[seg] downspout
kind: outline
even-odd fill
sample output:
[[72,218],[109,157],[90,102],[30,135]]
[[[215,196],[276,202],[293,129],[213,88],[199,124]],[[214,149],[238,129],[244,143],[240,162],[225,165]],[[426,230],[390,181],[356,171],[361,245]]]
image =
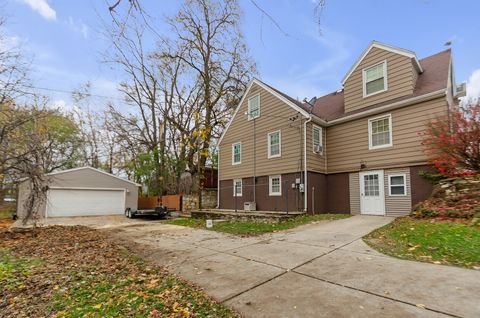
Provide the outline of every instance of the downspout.
[[309,118],[304,122],[304,212],[308,212],[308,186],[307,188],[308,182],[307,161],[307,125],[312,119],[312,118],[309,114]]
[[[324,166],[325,172],[325,174],[328,174],[327,167],[328,169],[327,162],[327,155],[326,148],[327,144],[326,146],[327,136],[327,128],[325,127],[323,128],[322,129],[322,133],[324,130],[325,142],[323,144],[323,150],[324,162],[325,168]],[[323,134],[322,137],[323,139]]]
[[219,209],[220,197],[220,150],[218,146],[216,147],[217,153],[217,204],[216,208]]

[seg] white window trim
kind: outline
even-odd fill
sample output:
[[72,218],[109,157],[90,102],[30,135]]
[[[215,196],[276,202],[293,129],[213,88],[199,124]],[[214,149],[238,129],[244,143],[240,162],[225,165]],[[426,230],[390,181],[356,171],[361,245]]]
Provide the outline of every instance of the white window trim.
[[[241,142],[237,142],[232,144],[231,153],[232,151],[232,165],[237,165],[241,164],[242,158],[242,144]],[[234,146],[237,146],[235,145],[240,145],[240,160],[239,162],[235,162],[234,157],[235,157]]]
[[[282,148],[281,145],[281,130],[277,130],[267,134],[267,150],[268,156],[267,154],[268,159],[281,157]],[[275,155],[271,155],[271,142],[270,144],[271,139],[271,135],[277,133],[279,134],[279,153]]]
[[[312,126],[312,151],[314,154],[318,154],[323,155],[323,128],[321,126],[313,125]],[[314,131],[315,129],[319,129],[320,131],[320,146],[322,146],[322,151],[320,153],[316,153],[314,150],[315,143],[314,142]]]
[[[385,61],[367,67],[363,69],[362,70],[363,93],[363,98],[369,97],[386,91],[388,90],[387,68],[387,60],[383,60]],[[376,66],[381,65],[379,64],[383,64],[383,69],[384,85],[384,89],[370,94],[367,94],[366,87],[366,72],[367,70]]]
[[[393,130],[392,115],[390,114],[385,114],[387,115],[383,115],[368,119],[368,132],[369,146],[369,150],[379,149],[391,147],[393,146]],[[376,120],[382,119],[384,118],[388,118],[389,120],[390,133],[389,136],[389,143],[387,144],[375,146],[372,145],[372,125],[371,123]]]
[[[282,180],[281,175],[271,175],[273,176],[269,176],[269,196],[281,196],[282,194]],[[272,189],[272,179],[274,178],[278,178],[279,180],[279,192],[273,192]]]
[[[399,197],[407,196],[407,181],[406,174],[390,174],[392,175],[388,175],[388,180],[389,196],[401,196]],[[404,182],[403,184],[404,190],[404,194],[392,194],[391,189],[392,186],[391,182],[391,178],[394,177],[401,177],[399,176],[403,177]],[[392,185],[395,186],[402,186],[400,185]]]
[[[242,197],[243,191],[243,180],[241,179],[234,179],[233,182],[233,197]],[[235,193],[236,185],[237,182],[240,182],[240,191],[239,193]]]
[[[256,94],[248,98],[247,103],[247,120],[249,121],[260,117],[261,113],[261,106],[260,94]],[[258,96],[258,116],[254,117],[250,115],[251,110],[250,109],[250,100]]]

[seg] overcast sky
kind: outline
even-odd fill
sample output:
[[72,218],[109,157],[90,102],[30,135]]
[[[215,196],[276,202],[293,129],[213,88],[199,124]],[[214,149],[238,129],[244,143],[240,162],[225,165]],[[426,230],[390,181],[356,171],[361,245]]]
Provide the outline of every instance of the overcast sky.
[[[251,0],[241,0],[240,4],[244,12],[242,27],[252,57],[257,62],[260,79],[296,98],[318,96],[341,88],[341,79],[371,41],[375,40],[415,51],[419,59],[446,49],[445,42],[452,41],[456,82],[469,81],[469,94],[480,94],[480,0],[462,1],[407,0],[401,1],[369,0],[328,0],[322,16],[320,33],[313,13],[315,0],[256,0],[280,25],[283,31],[279,30],[253,6]],[[8,19],[6,31],[11,43],[20,43],[32,62],[35,86],[62,91],[70,91],[88,80],[92,82],[94,94],[118,98],[116,87],[122,75],[101,62],[101,55],[108,47],[100,35],[101,20],[109,17],[106,3],[114,0],[7,0],[5,7]],[[174,13],[178,4],[174,1],[142,0],[152,16],[160,18]],[[51,99],[60,105],[71,103],[69,93],[43,90]],[[97,97],[98,105],[102,105],[108,98]]]

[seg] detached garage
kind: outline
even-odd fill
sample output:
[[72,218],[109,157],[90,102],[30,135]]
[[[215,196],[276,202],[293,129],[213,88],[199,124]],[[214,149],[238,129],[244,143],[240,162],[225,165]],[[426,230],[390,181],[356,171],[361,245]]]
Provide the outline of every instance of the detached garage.
[[[83,167],[51,173],[46,175],[46,179],[48,183],[48,188],[46,196],[46,201],[43,205],[40,212],[42,217],[93,216],[123,214],[127,207],[137,210],[138,192],[139,184],[118,177],[91,167]],[[18,191],[17,215],[21,218],[25,216],[24,203],[28,196],[29,190],[29,184],[27,180],[19,184]]]

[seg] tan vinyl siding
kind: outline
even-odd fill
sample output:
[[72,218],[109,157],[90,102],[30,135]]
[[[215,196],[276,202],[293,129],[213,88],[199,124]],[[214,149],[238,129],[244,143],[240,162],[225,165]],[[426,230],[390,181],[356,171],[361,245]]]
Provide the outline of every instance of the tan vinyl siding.
[[[411,197],[410,174],[410,169],[408,168],[397,168],[384,170],[384,184],[385,206],[385,215],[395,217],[407,215],[411,212]],[[359,172],[349,173],[350,202],[350,214],[361,214],[360,191]],[[399,174],[405,174],[406,178],[406,196],[389,196],[389,175],[397,175]]]
[[[326,135],[326,131],[325,127],[323,127],[317,124],[313,124],[310,121],[307,125],[307,170],[310,171],[324,173],[326,172],[326,158],[327,154]],[[323,153],[319,154],[313,153],[313,144],[312,140],[313,136],[313,125],[317,126],[322,128]],[[303,150],[303,145],[302,148]]]
[[[386,216],[398,217],[399,216],[408,215],[412,209],[411,202],[411,197],[410,174],[410,170],[407,166],[407,168],[403,168],[389,169],[384,171],[385,198],[386,212]],[[389,175],[397,175],[399,174],[405,174],[406,178],[406,196],[389,196]]]
[[[426,123],[438,116],[445,115],[447,111],[447,104],[444,97],[433,100],[405,107],[388,112],[332,126],[327,128],[328,162],[328,173],[358,171],[362,162],[366,164],[368,169],[404,166],[425,163],[427,159],[421,147],[422,137],[419,135]],[[368,129],[368,119],[391,113],[392,119],[392,132],[393,147],[369,150]]]
[[[410,58],[396,53],[377,48],[373,48],[352,73],[344,85],[345,107],[345,112],[349,112],[379,103],[394,99],[400,97],[412,94],[416,79],[414,72],[417,72]],[[363,98],[363,69],[367,68],[382,62],[386,60],[387,70],[387,83],[388,89],[384,92]]]
[[360,188],[359,177],[359,173],[351,173],[350,172],[349,177],[350,209],[350,213],[353,214],[360,214]]
[[[254,83],[245,98],[229,128],[225,134],[219,147],[219,156],[220,180],[224,180],[249,177],[253,176],[253,120],[248,121],[246,115],[248,104],[248,99],[260,93],[260,117],[256,119],[256,175],[261,176],[290,173],[304,170],[302,166],[303,146],[302,127],[305,119],[300,114],[294,122],[288,119],[297,114],[295,110],[278,98]],[[281,130],[281,157],[268,159],[268,133],[278,130]],[[241,164],[232,165],[232,143],[242,142],[241,159]]]

